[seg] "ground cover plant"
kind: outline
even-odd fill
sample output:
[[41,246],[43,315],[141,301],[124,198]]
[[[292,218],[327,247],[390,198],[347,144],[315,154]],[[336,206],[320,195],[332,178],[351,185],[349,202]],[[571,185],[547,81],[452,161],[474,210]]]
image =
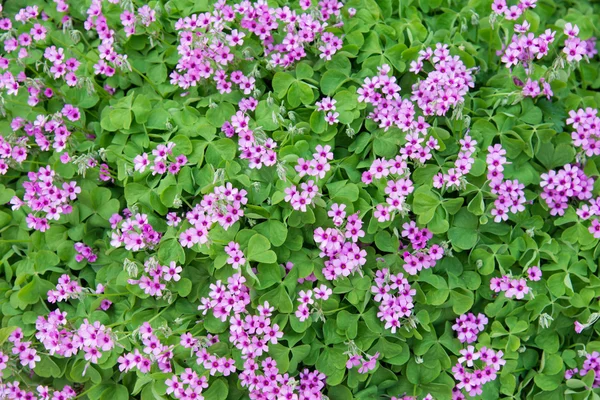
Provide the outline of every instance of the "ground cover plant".
[[600,24],[600,3],[592,1],[530,0],[356,0],[242,1],[176,0],[143,2],[139,0],[28,1],[8,0],[1,6],[0,23],[0,399],[332,399],[599,399],[600,379],[599,301],[600,177],[600,80],[596,38]]

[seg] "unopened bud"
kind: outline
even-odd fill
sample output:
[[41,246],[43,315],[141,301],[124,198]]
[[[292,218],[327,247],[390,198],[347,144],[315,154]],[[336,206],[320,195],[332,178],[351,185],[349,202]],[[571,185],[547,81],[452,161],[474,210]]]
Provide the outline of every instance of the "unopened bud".
[[549,327],[554,320],[553,317],[546,313],[544,313],[539,316],[539,323],[542,328],[545,329],[549,328]]

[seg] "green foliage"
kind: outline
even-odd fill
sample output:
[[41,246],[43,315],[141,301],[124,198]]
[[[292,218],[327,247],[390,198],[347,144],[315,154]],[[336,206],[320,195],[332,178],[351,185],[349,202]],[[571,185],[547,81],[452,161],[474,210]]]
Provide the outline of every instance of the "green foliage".
[[[592,199],[600,195],[599,155],[574,147],[569,112],[581,108],[600,109],[598,56],[565,65],[562,51],[565,23],[577,24],[582,40],[600,35],[599,2],[540,0],[517,21],[491,16],[491,1],[411,0],[349,0],[339,11],[343,25],[328,24],[324,30],[343,38],[342,47],[329,59],[320,56],[321,37],[306,47],[307,56],[288,67],[275,66],[261,53],[264,42],[244,28],[246,42],[235,50],[234,69],[256,79],[256,89],[249,94],[234,85],[228,93],[207,82],[182,89],[170,82],[179,58],[177,20],[214,9],[211,1],[174,0],[148,3],[157,13],[157,20],[127,36],[122,29],[121,5],[104,2],[102,9],[111,27],[117,27],[115,50],[128,58],[112,77],[94,73],[100,38],[83,27],[88,3],[69,2],[73,26],[58,23],[63,17],[52,1],[7,1],[2,14],[14,16],[23,5],[38,5],[49,17],[40,22],[49,30],[47,38],[28,47],[28,56],[2,70],[28,72],[22,88],[50,87],[55,95],[32,106],[24,89],[13,97],[2,86],[0,128],[3,140],[15,140],[12,118],[45,118],[70,104],[80,108],[81,120],[68,122],[70,162],[61,162],[62,151],[44,151],[31,139],[25,162],[10,162],[0,181],[0,351],[11,357],[8,368],[0,372],[1,382],[18,381],[29,391],[38,385],[73,386],[79,399],[168,399],[166,380],[173,376],[154,367],[147,373],[119,370],[118,358],[142,347],[139,327],[149,321],[164,345],[173,346],[173,374],[192,368],[210,384],[201,394],[207,400],[244,399],[248,392],[236,375],[245,369],[241,350],[231,344],[230,320],[197,309],[217,281],[224,283],[235,273],[243,275],[249,288],[247,312],[253,314],[267,302],[274,310],[270,320],[284,335],[263,354],[274,359],[280,372],[296,378],[307,368],[327,375],[324,392],[331,400],[374,399],[405,395],[450,400],[455,382],[452,370],[465,347],[452,327],[459,315],[483,313],[490,321],[473,345],[503,352],[506,364],[476,398],[598,399],[596,375],[569,374],[581,366],[586,355],[600,350],[600,281],[598,274],[600,243],[577,210],[586,202],[572,197],[561,216],[554,215],[542,195],[542,174],[576,163],[593,180]],[[410,100],[412,87],[430,71],[410,72],[420,52],[441,42],[473,72],[475,81],[463,103],[444,115],[425,116],[429,126],[422,137],[438,141],[430,159],[409,162],[410,193],[403,197],[405,209],[380,222],[375,215],[378,205],[385,205],[387,178],[366,185],[364,175],[375,159],[393,159],[407,146],[406,132],[394,126],[386,129],[372,118],[373,106],[360,100],[363,81],[378,74],[378,68],[387,63],[404,99]],[[104,353],[96,363],[89,362],[82,351],[69,358],[47,351],[35,336],[38,319],[56,309],[68,312],[68,327],[75,329],[86,320],[104,325],[114,333],[115,348]],[[63,213],[43,231],[28,228],[28,210],[11,208],[11,199],[25,194],[24,182],[42,166],[51,166],[61,183],[74,181],[81,188],[70,214]],[[315,229],[338,229],[328,213],[333,204],[344,205],[347,215],[357,213],[364,225],[355,243],[367,260],[359,271],[331,281],[323,272],[329,257],[318,246]],[[248,193],[242,219],[228,228],[212,226],[206,242],[185,247],[179,236],[192,226],[185,214],[225,182]],[[414,292],[414,307],[394,333],[380,320],[374,277],[385,268],[391,274],[403,273]],[[525,209],[497,222],[492,213],[496,196],[487,174],[486,155],[494,144],[507,151],[503,177],[524,184]],[[549,58],[507,69],[496,52],[504,49],[524,17],[537,37],[548,28],[558,32]],[[273,138],[277,158],[273,165],[254,168],[241,154],[239,134],[226,136],[224,126],[239,112],[241,99],[251,96],[258,101],[247,122],[261,145]],[[291,207],[286,189],[305,184],[295,169],[299,159],[309,160],[317,145],[330,146],[334,157],[324,177],[314,180],[319,192],[305,212]],[[136,251],[111,245],[114,215],[126,209],[143,213],[162,238],[154,247]],[[151,255],[165,267],[172,262],[182,267],[181,278],[169,283],[165,296],[153,297],[132,282],[131,265],[141,268]],[[410,221],[433,234],[431,241],[446,253],[433,267],[409,274],[404,252],[420,255],[403,232]],[[218,335],[221,340],[208,346],[209,352],[235,360],[235,374],[210,374],[179,341],[185,332],[206,341],[208,335]],[[173,157],[184,155],[187,161],[176,175],[133,170],[135,157],[173,142]],[[44,49],[55,45],[81,62],[78,85],[69,86],[59,78],[45,78]],[[468,133],[477,143],[471,168],[456,188],[434,186],[435,176],[454,168],[461,141]],[[493,290],[492,278],[525,276],[533,266],[540,266],[541,280],[528,282],[531,291],[520,300]],[[8,338],[19,327],[41,355],[34,369],[21,365]],[[71,300],[51,305],[47,296],[65,273],[81,284],[83,292]],[[327,300],[317,299],[307,320],[298,317],[299,294],[323,286],[333,292]],[[521,81],[549,77],[553,97],[523,98]],[[363,373],[346,365],[350,353],[378,357],[373,369]],[[234,271],[224,249],[232,242],[238,243],[246,260]],[[315,103],[328,96],[335,100],[336,123],[329,123]],[[90,246],[99,255],[95,262],[77,261],[76,242]],[[5,39],[28,32],[32,26],[14,22]],[[184,219],[181,225],[170,224],[166,214],[174,212]],[[586,326],[580,334],[574,331],[575,320]],[[98,168],[103,163],[110,172],[103,178]],[[273,38],[283,40],[284,32],[277,27]],[[317,0],[312,0],[315,16],[320,12]],[[298,1],[288,6],[300,14]],[[102,300],[111,302],[110,308],[102,310]]]

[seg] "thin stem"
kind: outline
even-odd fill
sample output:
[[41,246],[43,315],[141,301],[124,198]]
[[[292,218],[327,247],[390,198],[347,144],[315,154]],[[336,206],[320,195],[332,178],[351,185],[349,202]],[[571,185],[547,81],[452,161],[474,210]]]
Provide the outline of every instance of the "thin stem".
[[75,399],[80,398],[85,395],[92,390],[99,386],[101,384],[98,384],[94,385],[85,391],[76,396]]

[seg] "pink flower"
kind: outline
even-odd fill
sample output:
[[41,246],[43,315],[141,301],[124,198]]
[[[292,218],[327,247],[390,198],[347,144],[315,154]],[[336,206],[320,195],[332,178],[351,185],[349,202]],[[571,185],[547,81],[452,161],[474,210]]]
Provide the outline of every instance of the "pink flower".
[[537,281],[541,280],[542,274],[541,270],[536,266],[532,266],[534,267],[530,267],[527,271],[527,273],[529,280],[533,281]]
[[369,360],[365,362],[363,359],[363,363],[361,366],[358,371],[361,375],[362,374],[366,373],[375,369],[377,365],[377,360],[380,354],[379,351],[372,356],[369,356]]

